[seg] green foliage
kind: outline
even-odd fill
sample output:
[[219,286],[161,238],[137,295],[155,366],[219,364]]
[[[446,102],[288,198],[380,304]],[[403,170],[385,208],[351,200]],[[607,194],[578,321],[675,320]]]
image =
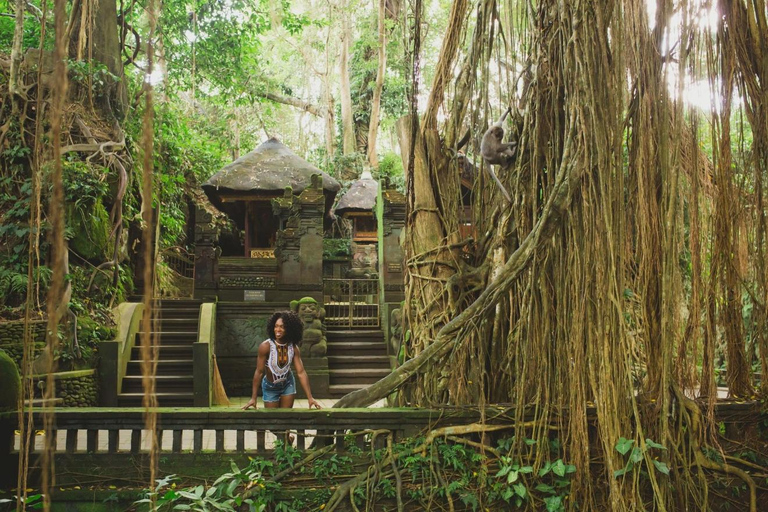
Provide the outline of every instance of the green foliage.
[[337,454],[333,454],[328,458],[321,458],[315,459],[312,468],[314,478],[321,482],[328,481],[333,476],[348,473],[352,468],[352,459],[349,457]]
[[66,227],[70,248],[82,257],[100,263],[108,258],[111,248],[111,226],[109,220],[109,215],[103,203],[108,200],[109,186],[106,181],[107,169],[93,166],[83,161],[69,161],[64,163],[62,170],[66,209]]
[[326,260],[343,258],[347,258],[351,257],[351,239],[335,239],[325,238],[323,241],[323,259]]
[[[157,485],[154,491],[145,493],[143,498],[135,502],[136,504],[151,503],[153,496],[157,501],[157,511],[176,510],[202,511],[215,510],[234,512],[245,504],[252,510],[261,512],[267,509],[268,505],[272,502],[275,490],[280,488],[279,484],[272,484],[265,480],[260,470],[251,465],[241,470],[235,463],[231,462],[232,471],[222,475],[210,486],[199,485],[184,489],[176,489],[176,475],[170,475],[157,481]],[[244,498],[244,492],[250,489],[255,491],[250,498]]]
[[107,85],[117,82],[121,79],[108,71],[108,68],[103,64],[97,61],[86,61],[68,60],[67,67],[69,77],[72,82],[91,86],[96,92],[104,91]]
[[405,174],[401,157],[393,152],[388,152],[381,157],[379,163],[379,176],[389,178],[391,186],[393,186],[402,192],[405,192]]
[[[39,510],[43,509],[44,504],[42,494],[37,493],[28,495],[25,502],[25,508],[31,510]],[[0,505],[9,504],[15,504],[17,501],[17,496],[15,496],[11,499],[0,499]]]
[[[617,442],[615,447],[616,451],[626,458],[626,465],[621,469],[614,471],[614,477],[617,478],[633,471],[643,471],[643,464],[646,458],[646,453],[650,450],[665,451],[666,447],[646,438],[644,446],[634,446],[635,441],[621,437]],[[669,469],[665,462],[659,461],[655,455],[651,461],[657,471],[668,476],[669,474]]]
[[[508,456],[502,456],[499,461],[499,470],[490,480],[491,491],[488,497],[494,500],[501,500],[509,506],[520,508],[528,506],[532,503],[542,502],[545,510],[554,512],[564,510],[564,503],[570,493],[571,477],[576,471],[576,466],[566,463],[559,457],[545,460],[542,466],[536,471],[533,465],[519,460],[515,460]],[[514,443],[514,438],[499,440],[499,450],[503,452],[509,452]],[[560,451],[560,444],[558,439],[550,440],[549,453],[556,457]],[[523,439],[524,443],[535,452],[538,444],[533,439]]]
[[[22,44],[22,51],[32,48],[38,48],[40,41],[40,30],[41,26],[38,20],[27,12],[24,17]],[[15,25],[15,18],[4,16],[0,18],[0,52],[4,54],[10,54],[12,47]],[[0,0],[0,12],[5,13],[15,13],[14,4],[13,0]],[[53,30],[48,30],[46,34],[45,48],[50,50],[53,46],[54,38]],[[35,8],[41,8],[41,2],[36,0],[31,0],[29,3]]]

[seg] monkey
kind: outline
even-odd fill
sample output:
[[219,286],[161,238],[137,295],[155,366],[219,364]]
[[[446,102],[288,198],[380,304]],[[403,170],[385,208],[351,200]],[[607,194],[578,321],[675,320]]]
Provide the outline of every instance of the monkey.
[[514,162],[517,151],[517,142],[506,143],[502,142],[504,134],[503,122],[513,109],[509,107],[497,122],[490,126],[482,138],[480,151],[482,156],[488,164],[488,169],[491,176],[500,189],[507,201],[511,204],[512,200],[509,194],[496,175],[493,169],[494,164],[503,166],[507,166]]
[[462,151],[458,151],[456,158],[460,174],[461,181],[465,181],[468,183],[473,183],[475,179],[476,173],[476,168],[467,156]]
[[512,110],[510,106],[504,113],[498,121],[490,126],[483,136],[481,143],[481,154],[488,164],[494,164],[506,166],[514,162],[517,148],[517,142],[506,143],[502,142],[504,134],[503,122]]

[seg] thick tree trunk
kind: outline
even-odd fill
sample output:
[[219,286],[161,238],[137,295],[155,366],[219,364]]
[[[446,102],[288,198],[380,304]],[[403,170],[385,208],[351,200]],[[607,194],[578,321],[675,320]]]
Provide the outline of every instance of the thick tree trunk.
[[123,118],[127,105],[127,97],[123,77],[124,72],[120,47],[117,20],[117,10],[115,0],[79,0],[74,3],[70,17],[71,25],[68,29],[69,38],[70,58],[80,60],[91,60],[102,63],[110,73],[116,76],[119,80],[106,84],[107,89],[101,97],[104,98],[100,105],[102,111],[106,116],[115,118],[119,120]]
[[15,25],[12,45],[9,82],[9,92],[12,96],[18,94],[20,81],[19,72],[20,67],[23,60],[22,49],[24,14],[25,0],[16,0],[15,5]]

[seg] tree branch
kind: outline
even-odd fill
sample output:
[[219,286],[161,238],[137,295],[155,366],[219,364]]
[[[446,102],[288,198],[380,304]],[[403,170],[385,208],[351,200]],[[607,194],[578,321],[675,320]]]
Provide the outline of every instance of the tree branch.
[[275,102],[295,107],[302,110],[319,117],[326,118],[327,111],[315,105],[300,99],[293,97],[285,96],[275,93],[268,92],[259,94],[260,96]]

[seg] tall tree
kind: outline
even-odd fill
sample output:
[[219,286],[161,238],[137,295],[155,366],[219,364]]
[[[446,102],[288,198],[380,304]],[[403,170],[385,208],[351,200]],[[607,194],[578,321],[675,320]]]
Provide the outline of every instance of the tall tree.
[[376,79],[371,108],[371,113],[369,125],[367,157],[368,155],[368,164],[372,167],[378,167],[378,159],[376,151],[376,143],[379,125],[381,98],[386,70],[386,10],[385,8],[386,0],[379,0],[378,5],[378,64]]
[[340,96],[341,102],[342,128],[342,149],[344,155],[350,155],[356,151],[355,125],[353,116],[349,74],[349,53],[350,43],[352,36],[352,28],[349,21],[348,5],[346,0],[343,0],[340,7],[341,21],[341,53],[339,63]]

